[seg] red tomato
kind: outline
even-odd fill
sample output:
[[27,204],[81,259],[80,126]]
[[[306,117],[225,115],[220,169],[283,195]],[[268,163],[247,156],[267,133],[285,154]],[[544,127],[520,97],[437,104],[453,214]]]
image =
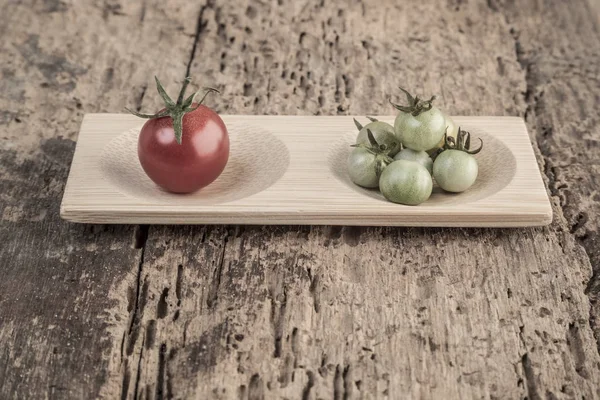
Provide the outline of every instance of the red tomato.
[[[185,114],[183,118],[181,144],[177,144],[172,118],[168,116],[150,119],[145,123],[140,133],[138,143],[138,156],[141,164],[148,177],[165,190],[176,193],[190,193],[198,190],[212,183],[223,171],[228,161],[230,144],[227,130],[225,125],[217,113],[202,104],[198,108]],[[192,107],[197,107],[195,102]]]

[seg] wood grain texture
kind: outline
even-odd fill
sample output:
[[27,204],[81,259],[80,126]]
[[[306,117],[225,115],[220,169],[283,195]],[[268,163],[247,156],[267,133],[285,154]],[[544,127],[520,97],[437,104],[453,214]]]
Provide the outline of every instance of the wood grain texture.
[[[137,141],[141,123],[135,116],[112,114],[89,114],[83,122],[61,206],[61,216],[69,221],[94,223],[181,224],[269,224],[396,226],[437,226],[504,227],[547,225],[552,221],[552,211],[523,120],[515,117],[455,117],[455,122],[486,143],[486,151],[477,155],[479,174],[477,181],[468,191],[460,194],[448,194],[436,186],[430,199],[418,207],[403,206],[389,202],[377,191],[360,188],[351,181],[347,172],[347,159],[356,136],[350,117],[264,116],[222,116],[228,128],[231,144],[230,160],[222,175],[206,189],[187,196],[170,194],[158,188],[144,173],[137,158]],[[393,117],[378,116],[378,120],[393,122]]]
[[[600,398],[599,354],[594,334],[599,286],[591,268],[598,269],[596,167],[598,152],[598,12],[585,1],[500,1],[343,2],[291,1],[130,2],[3,1],[0,17],[1,51],[0,86],[1,162],[0,291],[0,398],[41,398],[291,398]],[[224,94],[213,103],[221,113],[242,114],[362,115],[383,113],[395,85],[407,83],[421,94],[439,93],[440,105],[454,115],[524,115],[554,204],[554,223],[546,228],[504,230],[328,227],[131,227],[71,225],[59,220],[59,203],[83,112],[120,112],[123,106],[158,107],[158,97],[145,90],[155,73],[173,90],[188,72],[203,84],[216,84]]]
[[[600,111],[598,107],[600,92],[600,44],[599,38],[600,4],[596,1],[584,2],[570,15],[565,15],[557,8],[534,3],[528,4],[525,13],[515,4],[497,3],[498,11],[506,8],[505,17],[513,28],[517,58],[525,73],[526,83],[525,98],[527,102],[526,114],[530,127],[535,129],[540,151],[545,160],[544,167],[549,180],[549,189],[558,202],[564,214],[568,229],[586,250],[593,268],[593,274],[587,285],[586,291],[593,305],[590,315],[590,323],[594,330],[597,343],[600,348],[600,219],[600,197],[598,193],[600,170]],[[545,21],[554,21],[559,30],[547,25]],[[577,37],[575,45],[569,41],[568,37]]]

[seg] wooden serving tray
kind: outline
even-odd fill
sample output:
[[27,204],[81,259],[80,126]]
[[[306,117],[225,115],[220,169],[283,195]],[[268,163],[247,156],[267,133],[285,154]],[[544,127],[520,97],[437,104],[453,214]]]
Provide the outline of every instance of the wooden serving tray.
[[[230,133],[231,149],[229,162],[223,174],[211,185],[191,195],[174,195],[161,190],[144,174],[137,157],[137,135],[144,121],[127,114],[87,114],[83,121],[61,207],[61,216],[69,221],[91,223],[164,224],[280,224],[507,227],[544,225],[551,222],[552,211],[523,119],[514,117],[454,117],[457,124],[484,140],[484,150],[477,156],[480,172],[476,183],[469,191],[459,194],[449,194],[436,187],[430,199],[419,206],[405,206],[387,202],[379,192],[358,187],[351,182],[346,171],[346,160],[357,133],[351,116],[222,116]],[[392,123],[394,118],[382,116],[376,118]]]

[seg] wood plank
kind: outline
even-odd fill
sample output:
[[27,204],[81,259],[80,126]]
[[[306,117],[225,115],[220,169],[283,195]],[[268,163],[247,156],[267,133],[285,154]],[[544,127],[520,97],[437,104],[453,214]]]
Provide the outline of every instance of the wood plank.
[[[455,122],[484,142],[491,150],[476,155],[480,173],[474,186],[460,195],[447,193],[436,186],[430,198],[418,207],[403,206],[389,202],[377,191],[360,188],[351,181],[347,172],[347,158],[356,139],[356,130],[350,117],[268,116],[244,116],[222,115],[228,129],[231,145],[230,159],[222,175],[207,188],[185,196],[168,193],[160,189],[146,176],[137,158],[137,143],[141,124],[138,117],[122,114],[87,114],[83,122],[61,206],[61,216],[68,220],[93,223],[180,224],[268,224],[398,226],[436,226],[503,227],[546,225],[552,221],[552,211],[523,119],[511,117],[454,117]],[[393,122],[393,116],[376,116],[379,120]]]
[[[145,309],[162,311],[143,316],[142,323],[156,333],[152,348],[143,350],[141,382],[155,392],[179,396],[260,398],[266,397],[347,398],[423,397],[428,398],[597,397],[599,359],[588,320],[589,308],[582,283],[589,277],[589,259],[569,233],[555,198],[556,221],[549,229],[491,231],[366,228],[159,228],[151,229],[144,266],[154,299]],[[380,113],[397,78],[416,83],[422,93],[441,93],[442,104],[454,114],[524,114],[527,107],[523,94],[527,85],[506,18],[491,7],[452,1],[444,8],[433,2],[405,5],[362,3],[341,10],[333,4],[295,3],[294,8],[252,4],[247,8],[212,8],[207,11],[207,28],[199,43],[204,53],[192,73],[228,83],[220,102],[228,112],[290,114]],[[582,11],[574,5],[573,20]]]
[[[597,189],[600,185],[600,110],[598,106],[600,94],[600,4],[596,1],[583,2],[571,13],[563,14],[559,1],[548,1],[542,6],[528,3],[525,8],[508,3],[504,9],[508,22],[513,25],[517,56],[525,74],[526,82],[527,119],[530,127],[535,129],[535,137],[545,161],[544,166],[546,174],[550,179],[549,189],[559,203],[567,221],[567,228],[585,249],[590,259],[593,270],[586,291],[593,305],[589,319],[600,349],[600,197]],[[552,27],[546,25],[544,21],[555,21]]]
[[[0,369],[0,398],[96,398],[107,375],[108,353],[120,339],[107,336],[108,327],[124,324],[133,335],[136,326],[127,311],[140,307],[136,295],[142,287],[137,277],[147,229],[129,226],[90,226],[66,224],[59,218],[59,206],[83,113],[119,110],[124,106],[139,107],[143,101],[147,75],[137,67],[165,58],[155,70],[165,82],[176,83],[187,64],[193,43],[199,5],[172,7],[156,1],[122,4],[118,2],[0,1],[0,137],[0,216]],[[133,391],[136,365],[124,367],[122,383],[130,382]],[[115,282],[123,283],[123,290],[112,298],[106,295]],[[124,306],[124,313],[112,313],[110,308]]]
[[[556,191],[552,197],[556,220],[549,228],[496,230],[323,227],[150,227],[146,244],[141,230],[138,249],[130,248],[131,231],[118,226],[88,235],[58,220],[58,205],[75,136],[83,112],[119,112],[124,105],[135,104],[155,72],[174,83],[186,74],[189,54],[195,49],[190,73],[204,84],[217,83],[224,95],[216,101],[218,111],[243,114],[379,114],[387,110],[386,95],[395,94],[394,85],[407,83],[422,94],[440,93],[440,105],[455,115],[524,115],[527,110],[534,139],[541,135],[540,125],[531,122],[531,101],[523,96],[537,78],[522,67],[515,34],[528,55],[553,60],[544,71],[549,76],[567,70],[574,57],[581,69],[594,61],[595,15],[579,0],[565,8],[556,1],[520,3],[518,20],[509,14],[518,4],[424,1],[408,5],[361,1],[342,8],[331,2],[246,2],[242,0],[221,7],[211,1],[205,5],[105,2],[99,9],[79,2],[9,3],[0,17],[0,33],[12,41],[0,44],[3,64],[0,96],[4,141],[0,153],[4,191],[1,258],[0,341],[5,349],[0,369],[0,396],[79,398],[101,394],[105,397],[293,398],[496,397],[598,398],[600,359],[589,323],[590,309],[584,290],[590,275],[590,259],[571,233]],[[578,83],[577,97],[546,90],[543,101],[573,109],[598,96],[595,86]],[[51,283],[50,269],[60,276],[94,270],[81,286]],[[566,210],[594,206],[592,191],[582,179],[580,194]],[[549,141],[541,162],[544,167],[557,147]],[[144,97],[144,109],[158,106],[156,95]],[[37,110],[27,98],[58,105]],[[592,132],[593,119],[571,132]],[[61,263],[66,244],[74,249]],[[547,174],[551,189],[556,183],[554,174]],[[595,147],[586,141],[590,155],[597,154]],[[28,33],[43,33],[36,42]],[[123,41],[133,31],[137,40]],[[554,50],[541,44],[559,43]]]

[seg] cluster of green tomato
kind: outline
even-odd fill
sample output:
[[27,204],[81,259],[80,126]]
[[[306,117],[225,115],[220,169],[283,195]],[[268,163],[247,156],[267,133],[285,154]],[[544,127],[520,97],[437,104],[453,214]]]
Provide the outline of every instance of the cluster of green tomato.
[[379,188],[384,197],[392,202],[408,205],[418,205],[430,198],[433,187],[433,178],[442,189],[451,192],[463,192],[473,185],[478,175],[478,165],[473,155],[481,150],[483,142],[478,149],[470,150],[470,134],[458,128],[451,118],[432,104],[435,96],[428,100],[422,100],[401,89],[406,95],[409,105],[403,106],[391,103],[399,112],[393,125],[368,117],[372,121],[364,126],[354,120],[359,131],[354,148],[350,154],[347,162],[350,178],[355,184],[367,188]]

